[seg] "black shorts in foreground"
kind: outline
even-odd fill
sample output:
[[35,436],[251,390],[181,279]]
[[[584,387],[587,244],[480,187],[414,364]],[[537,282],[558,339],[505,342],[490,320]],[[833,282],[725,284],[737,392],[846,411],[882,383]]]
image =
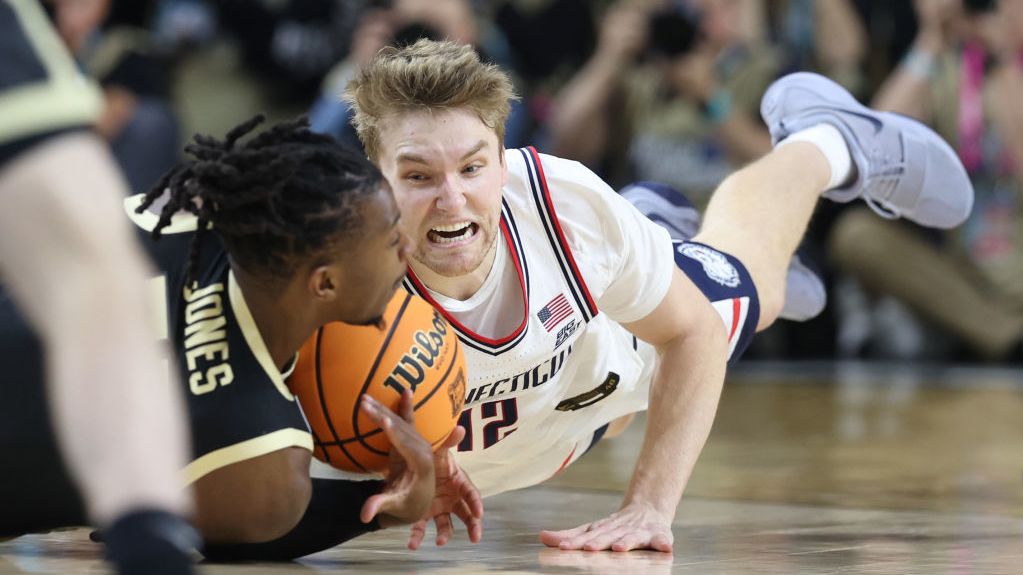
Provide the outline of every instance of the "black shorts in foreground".
[[64,466],[51,425],[43,377],[42,349],[37,338],[6,294],[0,289],[0,388],[0,508],[0,537],[11,536],[63,526],[79,525],[85,522],[84,505]]

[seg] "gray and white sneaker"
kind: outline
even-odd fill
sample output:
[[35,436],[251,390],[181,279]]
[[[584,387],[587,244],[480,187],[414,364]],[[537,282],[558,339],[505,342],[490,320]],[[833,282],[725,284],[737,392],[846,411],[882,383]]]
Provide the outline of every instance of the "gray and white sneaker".
[[[697,234],[701,220],[700,213],[683,193],[670,186],[655,182],[643,181],[626,186],[618,192],[649,219],[667,230],[673,241],[680,242],[687,241]],[[827,295],[821,275],[812,265],[808,265],[809,259],[800,249],[794,254],[787,271],[785,299],[783,309],[779,315],[783,319],[802,322],[813,318],[820,314],[827,302]]]
[[786,287],[784,303],[779,317],[790,321],[803,322],[814,318],[822,312],[827,303],[827,292],[820,273],[814,266],[810,265],[810,260],[802,250],[797,250],[790,261],[786,276]]
[[820,75],[803,72],[785,76],[771,85],[761,101],[761,114],[776,144],[796,132],[823,123],[834,126],[845,138],[857,172],[851,183],[827,192],[823,196],[838,202],[848,202],[860,196],[877,214],[890,219],[904,217],[925,226],[937,228],[952,228],[963,222],[969,214],[973,203],[973,187],[955,151],[935,132],[913,119],[897,114],[874,111],[862,105],[840,85]]

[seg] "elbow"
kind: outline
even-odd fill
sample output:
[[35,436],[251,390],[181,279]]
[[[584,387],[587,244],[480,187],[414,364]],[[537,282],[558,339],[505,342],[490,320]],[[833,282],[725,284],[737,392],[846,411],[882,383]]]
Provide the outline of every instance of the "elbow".
[[275,540],[287,534],[299,523],[307,509],[312,493],[311,481],[307,475],[292,474],[261,492],[244,516],[244,520],[239,520],[238,543],[261,543]]
[[686,351],[699,349],[699,355],[702,360],[720,359],[721,364],[727,363],[729,344],[729,333],[721,316],[714,307],[709,300],[703,299],[706,305],[692,306],[690,319],[686,328],[669,341],[657,346],[660,355],[677,355],[681,357]]
[[305,513],[312,495],[312,484],[308,473],[309,453],[287,453],[305,451],[294,448],[231,465],[208,474],[195,483],[195,491],[197,512],[196,524],[207,542],[217,544],[244,544],[268,542],[284,536],[297,525]]
[[703,348],[702,357],[713,358],[718,361],[722,366],[727,363],[729,350],[729,331],[721,315],[709,300],[704,299],[706,305],[699,306],[699,313],[694,315],[692,327],[689,331],[689,337],[695,340],[695,344]]

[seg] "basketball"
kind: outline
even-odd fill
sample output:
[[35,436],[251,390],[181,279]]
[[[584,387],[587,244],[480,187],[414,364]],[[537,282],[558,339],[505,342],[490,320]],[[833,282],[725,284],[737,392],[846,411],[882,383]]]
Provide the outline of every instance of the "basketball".
[[466,384],[464,358],[457,336],[443,317],[423,299],[399,290],[388,305],[384,315],[384,328],[352,325],[336,322],[321,327],[300,349],[299,359],[287,383],[299,400],[313,433],[315,457],[336,468],[361,473],[386,469],[390,445],[385,433],[359,409],[362,395],[369,394],[390,409],[397,410],[402,390],[412,390],[416,429],[436,450],[454,429],[463,405]]

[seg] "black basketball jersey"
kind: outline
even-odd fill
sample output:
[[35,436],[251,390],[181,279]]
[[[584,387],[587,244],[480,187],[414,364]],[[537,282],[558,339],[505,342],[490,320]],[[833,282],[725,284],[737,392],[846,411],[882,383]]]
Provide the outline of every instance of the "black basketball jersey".
[[8,160],[28,147],[46,137],[72,129],[84,128],[92,125],[100,112],[101,100],[97,87],[83,76],[61,42],[40,6],[39,0],[0,0],[0,168]]
[[[169,369],[177,369],[187,406],[194,457],[183,471],[189,483],[216,469],[291,446],[312,450],[312,438],[299,406],[284,383],[284,377],[272,361],[231,272],[226,251],[216,234],[208,234],[203,241],[197,287],[186,287],[186,269],[197,218],[188,215],[176,217],[159,241],[149,235],[158,218],[152,213],[128,215],[135,222],[141,241],[160,274],[139,287],[150,292],[159,338],[168,339],[174,355],[164,366],[154,366],[152,377],[166,382]],[[46,397],[44,351],[35,333],[0,283],[0,470],[0,536],[86,523],[86,514],[80,495],[64,464],[50,421],[52,417]],[[126,199],[126,209],[138,204],[141,196]],[[95,302],[110,307],[118,302]]]
[[197,284],[191,287],[185,276],[197,219],[189,214],[177,214],[158,241],[149,235],[158,220],[154,213],[135,214],[134,209],[142,199],[140,195],[126,199],[126,209],[139,230],[142,243],[161,274],[150,281],[147,287],[161,313],[157,319],[158,337],[169,339],[188,406],[195,457],[184,472],[190,482],[217,468],[287,447],[312,448],[311,436],[297,401],[285,385],[284,376],[273,362],[231,271],[226,250],[214,232],[205,235],[196,272]]

